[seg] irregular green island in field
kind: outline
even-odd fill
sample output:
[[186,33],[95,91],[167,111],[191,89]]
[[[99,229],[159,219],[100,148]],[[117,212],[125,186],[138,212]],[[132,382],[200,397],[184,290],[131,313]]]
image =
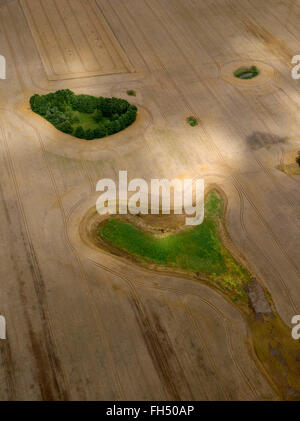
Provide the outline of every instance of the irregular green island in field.
[[146,262],[195,273],[199,272],[220,288],[230,294],[234,300],[247,300],[247,295],[244,288],[250,280],[250,274],[232,255],[223,244],[220,236],[219,227],[222,216],[224,203],[215,190],[211,191],[206,198],[205,209],[205,217],[203,223],[184,232],[158,237],[140,230],[130,223],[116,218],[110,218],[101,225],[97,234],[104,241],[133,256]]
[[[223,244],[221,233],[222,218],[224,210],[224,202],[216,190],[212,190],[206,197],[204,222],[200,225],[179,233],[157,236],[141,230],[134,225],[120,218],[112,217],[101,223],[96,231],[96,235],[99,240],[136,259],[145,263],[160,265],[165,268],[183,271],[199,279],[205,279],[211,285],[216,287],[234,302],[248,322],[252,339],[250,345],[265,369],[268,378],[277,392],[283,399],[296,400],[300,399],[300,368],[299,364],[300,348],[299,341],[292,340],[290,328],[285,325],[270,303],[270,298],[248,271],[230,252]],[[262,301],[267,309],[261,314],[259,308]]]
[[137,114],[137,107],[124,99],[114,98],[95,97],[90,95],[75,95],[70,89],[65,89],[43,95],[34,94],[30,99],[31,110],[42,116],[61,131],[79,138],[89,140],[96,138],[102,138],[116,133],[131,125],[136,120]]

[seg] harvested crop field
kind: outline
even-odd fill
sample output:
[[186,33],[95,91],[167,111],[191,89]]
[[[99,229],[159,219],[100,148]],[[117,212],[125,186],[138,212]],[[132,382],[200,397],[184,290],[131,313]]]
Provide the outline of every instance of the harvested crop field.
[[94,0],[74,0],[70,1],[64,0],[20,0],[21,4],[27,19],[49,80],[86,77],[88,76],[108,74],[128,72],[133,70],[129,61],[106,21],[104,16]]
[[[292,353],[285,356],[292,316],[300,313],[300,177],[296,174],[277,170],[294,162],[293,156],[300,148],[300,82],[291,78],[292,56],[299,54],[300,2],[272,0],[214,0],[1,0],[0,5],[0,54],[6,57],[7,80],[0,80],[0,170],[1,263],[0,314],[6,317],[7,340],[0,340],[0,400],[261,400],[300,399],[294,376],[287,376],[286,382],[270,378],[261,364],[263,358],[285,376],[286,364],[297,368],[297,341],[293,343]],[[128,170],[128,178],[204,178],[207,187],[216,186],[226,195],[226,228],[240,260],[268,293],[279,318],[270,319],[270,314],[247,320],[236,304],[219,291],[196,279],[143,267],[92,245],[79,233],[82,222],[97,200],[96,185],[100,178],[116,179],[120,170]],[[137,121],[125,130],[106,138],[87,141],[62,133],[31,111],[28,99],[35,93],[42,95],[62,89],[70,89],[76,94],[122,98],[137,106],[139,111]],[[252,343],[251,329],[264,337],[276,325],[281,334],[268,343]],[[254,65],[261,71],[251,80],[237,78],[231,73],[240,68]],[[250,296],[261,295],[255,283]],[[198,123],[191,127],[186,120],[192,116]],[[261,308],[254,300],[253,308]]]

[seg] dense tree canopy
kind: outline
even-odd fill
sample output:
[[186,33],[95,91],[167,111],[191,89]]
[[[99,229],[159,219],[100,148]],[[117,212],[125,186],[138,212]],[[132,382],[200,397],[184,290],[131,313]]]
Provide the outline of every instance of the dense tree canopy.
[[41,96],[37,94],[33,95],[30,99],[30,104],[33,111],[46,119],[51,123],[59,130],[79,138],[90,140],[96,138],[101,138],[118,132],[124,129],[130,125],[136,120],[137,112],[137,107],[131,104],[126,100],[118,98],[112,98],[96,97],[88,95],[75,95],[70,89],[61,90]]

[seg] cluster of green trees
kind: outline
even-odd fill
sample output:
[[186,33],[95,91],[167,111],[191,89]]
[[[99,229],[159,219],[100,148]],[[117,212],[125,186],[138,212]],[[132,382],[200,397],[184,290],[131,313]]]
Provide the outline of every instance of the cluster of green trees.
[[[71,134],[76,137],[89,140],[96,138],[101,138],[118,132],[124,129],[130,125],[136,120],[137,112],[137,107],[123,99],[115,98],[96,97],[88,95],[75,95],[70,89],[61,90],[41,96],[37,94],[33,95],[30,99],[31,110],[42,116],[55,126],[59,130],[65,133]],[[92,115],[93,126],[88,128],[88,124],[85,124],[85,130],[79,122],[84,121],[86,115]]]

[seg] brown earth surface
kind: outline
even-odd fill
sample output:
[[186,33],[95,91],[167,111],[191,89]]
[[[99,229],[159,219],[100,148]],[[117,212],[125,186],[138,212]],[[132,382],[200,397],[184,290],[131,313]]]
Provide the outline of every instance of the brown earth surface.
[[[85,244],[79,236],[79,226],[86,212],[96,204],[96,182],[101,178],[117,178],[119,170],[128,170],[129,178],[172,178],[183,174],[192,178],[204,177],[206,184],[218,184],[228,199],[226,226],[235,246],[270,294],[280,318],[291,328],[291,317],[300,312],[300,201],[298,176],[289,176],[275,168],[285,163],[290,153],[300,149],[299,82],[291,78],[291,56],[299,54],[300,2],[273,0],[217,0],[212,2],[185,0],[166,0],[25,0],[0,1],[0,53],[7,59],[7,80],[0,80],[0,169],[1,263],[0,312],[7,320],[7,340],[0,340],[0,400],[128,400],[260,400],[281,398],[249,347],[249,327],[239,311],[219,293],[206,285],[183,277],[150,271]],[[129,99],[141,108],[141,124],[104,140],[103,144],[86,142],[86,146],[55,130],[24,107],[31,95],[66,88],[79,93],[129,98],[126,93],[131,88],[138,94]],[[232,62],[267,63],[273,74],[260,85],[234,84],[224,79],[223,69]],[[270,342],[269,353],[283,365],[283,349]],[[196,127],[188,127],[185,119],[193,114],[200,122]],[[83,9],[84,20],[73,25]],[[39,18],[31,4],[38,3]],[[67,23],[63,17],[66,10],[70,19]],[[54,19],[59,25],[53,32]],[[93,30],[99,28],[99,37]]]

